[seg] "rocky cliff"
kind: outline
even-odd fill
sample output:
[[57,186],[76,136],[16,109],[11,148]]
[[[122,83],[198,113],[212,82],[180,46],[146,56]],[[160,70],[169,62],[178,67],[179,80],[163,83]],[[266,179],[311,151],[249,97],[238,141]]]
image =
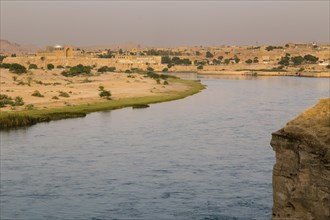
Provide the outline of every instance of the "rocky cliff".
[[273,219],[308,219],[323,220],[330,219],[330,99],[323,99],[315,106],[288,123],[284,128],[272,134],[271,146],[276,153],[276,163],[273,170]]

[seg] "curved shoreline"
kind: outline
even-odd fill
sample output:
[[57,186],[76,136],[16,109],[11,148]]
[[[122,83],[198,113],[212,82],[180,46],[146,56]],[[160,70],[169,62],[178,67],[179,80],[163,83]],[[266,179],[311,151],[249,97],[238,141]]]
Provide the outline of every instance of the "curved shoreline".
[[6,129],[15,128],[26,126],[33,125],[40,122],[48,122],[53,120],[57,120],[70,118],[85,117],[89,113],[100,111],[105,111],[123,108],[127,107],[131,107],[135,105],[143,105],[152,104],[176,100],[181,99],[199,92],[206,88],[199,81],[195,81],[178,79],[173,79],[174,81],[182,83],[190,87],[189,89],[181,92],[168,92],[161,95],[153,96],[138,97],[124,98],[120,99],[93,103],[94,104],[85,104],[73,106],[69,106],[58,108],[47,109],[39,110],[25,110],[13,112],[0,112],[0,130]]
[[273,76],[282,77],[297,77],[318,78],[330,78],[330,71],[326,72],[318,73],[314,73],[306,72],[302,73],[288,72],[260,71],[194,71],[182,71],[178,72],[167,72],[170,74],[180,78],[191,77],[192,74],[195,74],[194,78],[203,78],[206,76],[213,76],[217,77],[222,76],[254,76],[252,77],[260,76],[264,76],[275,77]]

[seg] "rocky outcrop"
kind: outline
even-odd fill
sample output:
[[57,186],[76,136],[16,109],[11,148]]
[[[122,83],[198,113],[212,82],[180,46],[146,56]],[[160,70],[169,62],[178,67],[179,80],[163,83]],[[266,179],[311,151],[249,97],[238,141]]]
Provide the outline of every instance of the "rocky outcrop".
[[282,129],[272,134],[271,146],[276,153],[276,163],[273,170],[273,219],[308,219],[323,220],[330,219],[330,99],[323,99],[315,106],[302,114],[290,122]]

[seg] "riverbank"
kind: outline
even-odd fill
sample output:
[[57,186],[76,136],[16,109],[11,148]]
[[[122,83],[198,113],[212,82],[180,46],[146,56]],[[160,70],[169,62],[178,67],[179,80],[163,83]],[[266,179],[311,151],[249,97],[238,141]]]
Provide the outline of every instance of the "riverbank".
[[265,71],[257,70],[259,71],[252,71],[248,70],[246,71],[197,71],[192,74],[193,73],[188,71],[186,72],[169,72],[169,74],[173,75],[180,78],[209,78],[220,76],[285,76],[300,77],[321,78],[330,78],[330,71],[326,72],[316,72],[318,73],[310,72],[299,72],[301,73],[293,72],[287,72]]
[[[205,88],[199,81],[191,81],[172,78],[157,80],[145,77],[141,74],[110,73],[102,74],[97,74],[86,77],[65,77],[53,71],[44,73],[32,72],[24,76],[20,76],[1,70],[1,94],[13,98],[19,96],[23,99],[24,105],[11,106],[9,105],[1,108],[0,121],[0,129],[25,126],[48,121],[67,118],[82,117],[89,113],[99,111],[105,111],[137,105],[143,105],[180,99],[199,92]],[[105,90],[111,90],[111,100],[105,99],[99,96],[99,86],[103,86]],[[36,90],[41,94],[37,96],[33,95]],[[66,94],[64,97],[60,94]]]
[[272,134],[271,144],[276,154],[276,163],[273,170],[273,220],[286,218],[299,219],[303,219],[307,216],[311,219],[329,219],[330,215],[329,208],[330,193],[329,191],[330,179],[329,181],[330,172],[329,168],[330,162],[329,146],[330,140],[330,114],[329,110],[330,102],[330,98],[322,100],[316,105],[288,123],[285,127]]

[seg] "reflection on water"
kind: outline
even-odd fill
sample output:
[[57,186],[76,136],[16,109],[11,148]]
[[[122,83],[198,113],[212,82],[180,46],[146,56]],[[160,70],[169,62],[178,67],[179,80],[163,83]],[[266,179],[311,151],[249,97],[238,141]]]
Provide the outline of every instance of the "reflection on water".
[[235,75],[231,75],[213,74],[199,74],[195,77],[199,78],[214,79],[232,80],[251,80],[270,79],[274,77],[260,77],[248,75],[238,75],[240,74]]
[[63,120],[40,124],[27,128],[1,133],[1,219],[168,219],[270,219],[272,203],[271,175],[274,162],[274,153],[269,145],[271,134],[304,109],[313,105],[321,98],[328,96],[329,86],[329,79],[317,79],[278,77],[265,78],[257,77],[256,80],[210,79],[201,79],[207,86],[206,90],[196,95],[181,100],[153,105],[146,109],[134,109],[129,108],[107,112],[93,113],[84,118]]

